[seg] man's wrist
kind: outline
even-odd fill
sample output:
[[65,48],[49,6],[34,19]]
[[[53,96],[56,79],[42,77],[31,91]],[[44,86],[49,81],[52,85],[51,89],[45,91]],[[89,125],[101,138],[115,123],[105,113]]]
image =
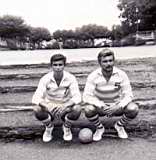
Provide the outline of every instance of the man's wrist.
[[39,106],[42,108],[46,108],[47,107],[47,103],[46,103],[42,101],[42,102],[39,103]]
[[67,102],[63,105],[66,107],[72,107],[76,104],[72,101],[68,101],[70,102]]

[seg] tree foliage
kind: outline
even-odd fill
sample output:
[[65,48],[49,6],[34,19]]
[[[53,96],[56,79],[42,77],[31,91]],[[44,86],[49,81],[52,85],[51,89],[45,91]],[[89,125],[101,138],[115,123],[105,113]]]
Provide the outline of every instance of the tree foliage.
[[120,17],[122,21],[122,25],[124,30],[130,33],[136,32],[138,30],[136,29],[143,30],[155,30],[156,26],[156,1],[154,0],[119,0],[118,8],[120,9],[121,13]]
[[113,25],[112,28],[111,35],[111,39],[114,40],[119,40],[124,37],[124,34],[123,29],[121,25]]
[[110,35],[110,32],[107,27],[101,26],[99,26],[95,24],[88,24],[90,25],[85,25],[80,28],[81,32],[85,34],[88,40],[89,39],[102,38],[106,38],[107,36],[107,39]]
[[73,30],[56,30],[53,34],[53,38],[59,41],[63,41],[64,42],[68,39],[74,39],[75,38],[75,34]]
[[29,33],[29,31],[28,27],[24,22],[24,20],[20,17],[13,16],[9,15],[4,15],[6,16],[0,17],[0,37],[7,38],[23,37],[24,36]]
[[39,47],[41,43],[43,40],[47,41],[51,40],[51,35],[48,29],[41,27],[36,28],[34,27],[28,26],[22,18],[17,16],[7,15],[3,15],[5,16],[0,17],[0,37],[4,40],[6,41],[10,48],[17,49],[17,48],[21,49],[20,48],[24,49],[25,47],[25,43],[30,43],[31,46],[31,42],[34,46],[34,44],[38,44]]
[[45,28],[37,27],[38,28],[30,27],[30,36],[29,34],[30,38],[29,36],[30,40],[31,41],[37,43],[39,43],[43,41],[44,40],[48,41],[51,40],[51,35],[49,31]]
[[94,46],[94,39],[99,38],[107,38],[111,36],[111,31],[109,31],[107,27],[101,26],[99,26],[95,24],[91,24],[87,25],[84,25],[81,27],[74,30],[58,30],[53,33],[53,38],[58,39],[56,40],[61,41],[63,42],[65,47],[69,46],[69,44],[75,48],[78,46],[76,45],[83,47],[87,47]]

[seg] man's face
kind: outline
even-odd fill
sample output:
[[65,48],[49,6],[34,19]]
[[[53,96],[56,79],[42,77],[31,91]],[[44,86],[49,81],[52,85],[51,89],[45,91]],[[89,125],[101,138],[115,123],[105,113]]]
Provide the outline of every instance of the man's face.
[[114,63],[114,59],[112,55],[104,57],[101,57],[100,67],[101,65],[102,70],[106,71],[107,72],[111,72],[113,69]]
[[51,64],[53,65],[51,66],[53,71],[56,72],[62,72],[63,71],[65,66],[63,60],[58,60],[60,61],[55,61]]

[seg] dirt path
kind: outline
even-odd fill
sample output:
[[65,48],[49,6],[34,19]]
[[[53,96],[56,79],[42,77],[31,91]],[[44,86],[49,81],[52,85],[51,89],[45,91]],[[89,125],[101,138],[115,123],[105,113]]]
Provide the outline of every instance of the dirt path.
[[0,144],[0,148],[1,160],[125,160],[155,160],[156,158],[156,144],[154,138],[153,140],[138,138],[131,138],[127,140],[120,140],[116,138],[105,137],[103,140],[97,143],[92,143],[87,145],[83,145],[78,142],[74,142],[67,144],[60,140],[55,140],[52,142],[47,144],[43,143],[40,139],[33,141],[26,141],[7,143],[1,142]]

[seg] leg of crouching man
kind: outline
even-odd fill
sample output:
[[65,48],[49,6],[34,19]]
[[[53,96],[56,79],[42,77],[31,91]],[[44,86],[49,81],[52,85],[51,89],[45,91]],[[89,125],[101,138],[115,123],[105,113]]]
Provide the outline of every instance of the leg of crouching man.
[[72,107],[68,108],[67,109],[62,115],[61,117],[63,121],[63,133],[64,131],[63,139],[66,141],[71,141],[73,137],[71,130],[72,124],[80,117],[81,111],[81,106],[79,105],[73,105]]
[[53,119],[54,119],[51,115],[47,110],[45,107],[41,106],[35,106],[34,113],[36,118],[40,121],[45,125],[45,130],[43,134],[43,140],[44,142],[48,142],[52,140],[52,133],[54,126],[52,123]]
[[91,105],[86,105],[84,109],[85,109],[85,115],[90,122],[96,127],[96,130],[94,134],[93,135],[93,140],[96,141],[100,141],[102,138],[103,132],[104,134],[105,129],[101,122],[99,118],[99,115],[95,106]]
[[138,106],[138,105],[132,102],[131,102],[126,106],[125,107],[123,111],[123,114],[120,120],[115,123],[115,126],[114,126],[118,133],[118,136],[123,139],[129,138],[128,137],[128,136],[125,130],[124,131],[124,126],[126,126],[126,124],[127,124],[135,118],[136,118],[137,115],[139,111]]

